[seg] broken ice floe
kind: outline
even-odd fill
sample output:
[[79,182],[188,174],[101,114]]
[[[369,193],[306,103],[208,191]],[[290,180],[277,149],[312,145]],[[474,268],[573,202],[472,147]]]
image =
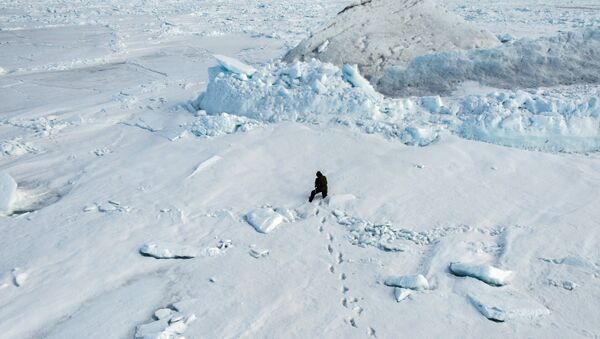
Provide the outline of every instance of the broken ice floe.
[[428,281],[424,276],[420,274],[414,275],[407,275],[387,278],[383,283],[387,286],[397,287],[419,291],[425,290],[429,289],[429,285]]
[[502,286],[510,283],[513,272],[500,269],[489,265],[481,264],[480,265],[474,264],[466,264],[458,262],[454,262],[449,265],[450,270],[454,275],[461,276],[469,276],[480,280],[488,284],[496,286]]
[[188,259],[196,257],[198,253],[197,249],[192,247],[183,245],[176,244],[160,243],[162,244],[154,243],[148,243],[141,246],[139,250],[140,254],[147,256],[153,257],[157,259]]
[[16,198],[17,186],[16,182],[9,174],[4,172],[0,172],[0,216],[9,215],[12,211],[13,204]]
[[137,339],[184,339],[184,334],[190,323],[196,320],[196,316],[192,313],[188,314],[183,313],[174,306],[170,306],[170,307],[157,310],[154,314],[155,320],[149,323],[136,326],[135,337]]
[[256,231],[262,233],[269,233],[286,221],[286,218],[271,208],[262,208],[256,209],[246,214],[245,218],[248,223],[255,228]]

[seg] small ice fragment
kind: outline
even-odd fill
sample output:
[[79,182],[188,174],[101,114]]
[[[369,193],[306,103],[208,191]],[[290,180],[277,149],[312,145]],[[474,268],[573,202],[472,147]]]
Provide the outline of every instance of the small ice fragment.
[[154,315],[157,319],[158,320],[167,319],[165,320],[170,320],[173,314],[173,312],[172,310],[167,308],[163,308],[156,311],[155,311]]
[[253,247],[251,247],[249,254],[255,258],[259,258],[266,257],[271,252],[267,249],[260,249]]
[[14,268],[12,271],[13,278],[13,282],[15,286],[19,287],[23,286],[23,285],[27,279],[29,274],[27,271],[23,271],[22,269],[18,268]]
[[399,302],[405,299],[412,294],[412,291],[413,290],[404,288],[396,287],[394,290],[394,295],[397,302]]
[[578,285],[574,282],[570,281],[563,281],[563,283],[562,285],[564,289],[571,291],[575,289]]

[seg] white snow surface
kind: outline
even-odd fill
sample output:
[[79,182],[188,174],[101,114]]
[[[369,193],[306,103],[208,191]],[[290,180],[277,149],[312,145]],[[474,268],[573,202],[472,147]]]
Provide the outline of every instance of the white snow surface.
[[[600,277],[599,226],[600,157],[597,151],[598,84],[498,89],[467,81],[450,94],[389,99],[352,85],[339,67],[312,60],[290,65],[277,60],[348,5],[347,0],[314,0],[126,1],[0,0],[0,113],[0,172],[8,173],[19,184],[10,214],[0,218],[0,335],[1,339],[135,338],[138,327],[163,319],[148,335],[194,338],[396,338],[400,334],[420,338],[600,338]],[[477,27],[510,40],[507,44],[599,27],[599,7],[594,1],[448,0],[441,5]],[[458,278],[447,270],[449,262],[486,263],[516,271],[510,285],[498,287],[470,278]],[[208,69],[223,73],[224,89],[235,82],[239,90],[224,90],[221,95],[233,98],[232,109],[198,112],[196,99],[212,85]],[[397,302],[394,287],[384,286],[385,278],[416,272],[426,277],[430,288]],[[151,241],[171,249],[185,244],[199,251],[192,260],[155,260],[139,254],[140,245]],[[247,212],[266,205],[289,221],[267,235],[259,233],[244,220]],[[223,69],[214,58],[215,53],[234,58],[258,70],[248,79]],[[330,198],[307,203],[317,169],[327,174]],[[255,79],[278,81],[292,99],[278,98],[273,88],[256,89]],[[503,324],[488,320],[481,311],[503,320]],[[323,53],[331,48],[331,43],[319,46]]]
[[488,284],[496,286],[501,286],[509,284],[513,274],[513,271],[503,270],[490,265],[480,264],[471,264],[456,262],[452,262],[449,266],[450,271],[457,276],[466,276],[478,279]]

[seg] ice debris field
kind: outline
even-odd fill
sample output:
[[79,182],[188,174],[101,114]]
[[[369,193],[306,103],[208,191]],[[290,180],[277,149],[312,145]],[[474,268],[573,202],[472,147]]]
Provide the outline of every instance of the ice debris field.
[[[269,1],[122,1],[0,0],[0,338],[134,338],[143,339],[224,338],[595,338],[600,337],[600,55],[600,5],[592,1],[465,0]],[[330,196],[307,202],[317,169],[327,176]]]

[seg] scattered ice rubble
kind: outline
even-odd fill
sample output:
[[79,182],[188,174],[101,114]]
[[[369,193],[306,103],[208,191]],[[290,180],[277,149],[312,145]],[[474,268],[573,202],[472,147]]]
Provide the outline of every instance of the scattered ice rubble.
[[395,228],[390,224],[379,224],[360,218],[347,215],[345,211],[336,209],[332,213],[336,218],[338,223],[346,227],[350,233],[349,237],[352,244],[360,246],[373,246],[381,250],[391,252],[398,252],[407,251],[408,247],[403,241],[409,241],[417,245],[428,245],[436,242],[441,238],[451,234],[462,233],[470,231],[471,227],[467,225],[451,225],[442,227],[438,227],[428,231],[421,231],[417,232],[406,228]]
[[187,329],[190,323],[196,320],[196,316],[192,313],[186,314],[183,310],[178,307],[179,303],[176,303],[171,306],[157,310],[154,314],[154,321],[149,323],[136,326],[135,337],[137,339],[185,339],[183,335]]
[[20,138],[15,138],[13,139],[0,141],[0,156],[20,156],[29,153],[34,153],[39,151],[33,146],[29,143],[24,141]]
[[[359,129],[367,133],[378,133],[410,145],[426,146],[438,140],[440,131],[447,130],[465,138],[514,147],[547,151],[583,152],[600,150],[600,87],[596,85],[530,90],[499,90],[483,95],[468,95],[447,97],[433,96],[398,98],[387,98],[374,90],[352,65],[340,67],[314,60],[289,63],[277,61],[260,66],[250,78],[217,66],[209,70],[209,83],[206,90],[194,103],[194,107],[202,110],[191,131],[198,136],[214,136],[252,129],[266,123],[293,121],[315,124],[329,123]],[[509,50],[517,54],[539,49],[550,42],[555,50],[560,50],[563,43],[572,42],[586,53],[595,45],[587,46],[587,40],[600,41],[600,31],[587,30],[541,41],[523,41]],[[557,69],[549,68],[554,64],[529,65],[527,74],[536,72],[537,65],[545,71],[539,76],[553,79],[556,71],[563,77],[569,77],[569,70],[577,66],[561,56],[551,58],[564,68]],[[428,67],[433,67],[456,54],[435,54],[427,57],[441,59],[436,63],[422,63],[423,74],[428,74]],[[600,64],[585,75],[588,82],[600,81]],[[487,50],[491,56],[497,50]],[[508,62],[503,67],[511,67],[512,63]],[[537,56],[529,56],[531,63]],[[471,65],[472,69],[479,70],[480,67]],[[596,58],[587,58],[592,64]],[[569,44],[566,49],[575,48]],[[462,82],[453,80],[453,84]]]
[[109,200],[102,203],[97,203],[89,204],[83,207],[83,211],[88,212],[97,211],[102,213],[125,212],[130,212],[131,208],[127,206],[123,205],[119,202],[114,200]]

